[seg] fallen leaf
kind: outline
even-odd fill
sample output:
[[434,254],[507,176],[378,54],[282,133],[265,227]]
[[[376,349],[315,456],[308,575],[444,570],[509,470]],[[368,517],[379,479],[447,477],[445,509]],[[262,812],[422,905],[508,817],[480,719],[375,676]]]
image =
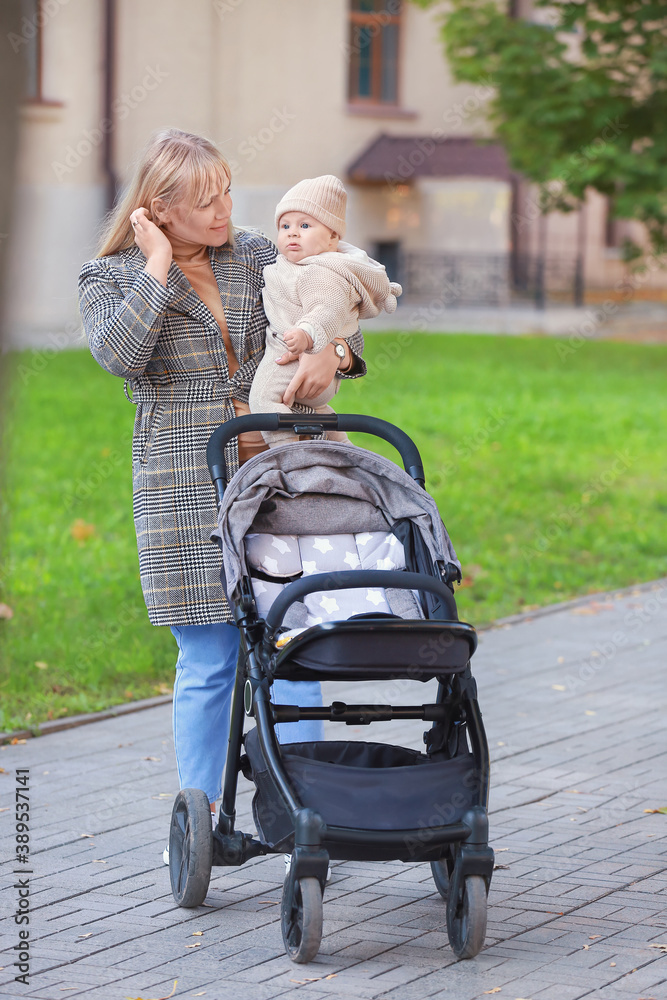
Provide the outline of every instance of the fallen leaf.
[[27,740],[25,738],[21,739],[15,737],[10,741],[11,745],[21,745],[26,744]]
[[196,997],[205,995],[206,993],[206,991],[202,991],[200,992],[192,995]]
[[557,659],[557,663],[561,664],[561,663],[565,662],[565,658],[561,656],[560,655]]
[[485,995],[486,994],[494,994],[500,992],[502,988],[500,987],[496,987],[487,991],[483,991]]
[[201,947],[201,943],[197,942],[199,943],[195,943],[187,945],[186,944],[186,949],[191,949]]
[[554,690],[563,692],[567,690],[566,685],[554,684],[552,686],[553,691]]
[[92,859],[93,861],[93,863],[101,863],[105,864],[109,863],[105,860],[97,859]]
[[494,848],[495,853],[497,853],[506,852],[510,850],[509,848]]
[[128,997],[125,998],[125,1000],[169,1000],[175,994],[176,987],[178,980],[176,979],[173,986],[171,993],[165,997],[157,998]]
[[152,799],[169,799],[173,798],[173,794],[171,793],[159,793],[159,794],[151,796]]
[[654,814],[667,814],[667,806],[661,807],[654,809],[645,809],[643,813]]
[[0,767],[0,773],[4,774],[8,773],[6,769]]
[[610,962],[610,966],[613,967],[617,966],[616,965],[616,963],[614,962]]
[[93,935],[93,932],[89,932],[87,933],[78,935],[78,938],[87,938]]
[[598,939],[602,937],[602,935],[589,935],[589,940],[593,940]]
[[0,807],[0,812],[9,811],[9,808],[11,807],[2,807],[1,809]]
[[144,760],[149,761],[160,762],[161,758],[160,758],[153,756],[147,756],[142,758]]
[[34,664],[35,667],[41,670],[45,670],[48,669],[48,663],[44,661],[35,661]]
[[10,620],[14,616],[14,612],[12,608],[6,604],[0,602],[0,619]]
[[96,530],[94,525],[86,522],[82,519],[76,519],[70,527],[70,534],[73,539],[81,543],[85,542],[86,540],[94,535]]
[[656,948],[666,953],[667,953],[667,944],[665,943],[654,943],[649,945],[649,947],[654,948]]
[[260,900],[259,903],[262,904],[273,905],[277,905],[281,901],[273,900]]
[[613,604],[609,602],[602,602],[594,601],[589,604],[581,607],[573,609],[572,613],[576,615],[596,615],[605,610],[609,610],[614,608]]
[[493,870],[506,870],[510,868],[510,866],[508,865],[500,864],[496,864],[493,866]]
[[78,987],[74,986],[70,987],[62,987],[61,986],[60,991],[66,991],[78,989]]
[[596,712],[591,710],[586,710],[585,713],[585,715],[590,716],[595,716],[596,714]]
[[92,838],[95,836],[94,835],[87,833],[82,833],[81,835],[80,833],[80,838]]
[[575,789],[568,789],[564,791],[569,794],[584,794],[580,791]]
[[590,949],[590,945],[584,945],[583,948],[584,950],[588,950]]
[[326,980],[329,980],[333,978],[336,978],[338,974],[329,974],[323,978]]
[[192,932],[192,936],[203,936],[204,932],[200,931],[194,931],[196,932]]

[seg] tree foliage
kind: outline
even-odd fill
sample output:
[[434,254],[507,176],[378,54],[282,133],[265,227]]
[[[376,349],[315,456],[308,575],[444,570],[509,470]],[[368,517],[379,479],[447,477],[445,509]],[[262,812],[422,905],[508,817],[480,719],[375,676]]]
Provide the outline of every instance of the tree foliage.
[[[451,0],[442,19],[442,32],[447,58],[456,81],[494,83],[495,95],[486,105],[493,130],[506,149],[512,168],[541,186],[543,210],[570,210],[580,203],[589,187],[609,196],[615,217],[637,219],[646,224],[655,254],[667,251],[667,3],[663,0],[578,0],[572,3],[535,0],[530,18],[512,17],[505,2],[486,0]],[[627,256],[636,256],[640,249],[628,244]],[[413,0],[421,6],[430,7],[435,0]]]

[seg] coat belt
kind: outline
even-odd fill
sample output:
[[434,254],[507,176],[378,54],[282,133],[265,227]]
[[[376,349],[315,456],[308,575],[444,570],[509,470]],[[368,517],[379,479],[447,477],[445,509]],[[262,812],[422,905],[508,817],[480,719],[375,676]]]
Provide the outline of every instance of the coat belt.
[[[144,379],[131,379],[126,381],[126,395],[134,404],[158,400],[162,402],[179,401],[187,402],[200,401],[206,402],[214,400],[221,401],[231,399],[239,390],[239,386],[233,387],[229,382],[218,379],[198,379],[173,382],[155,382]],[[128,384],[132,392],[132,397],[128,396],[127,389]]]

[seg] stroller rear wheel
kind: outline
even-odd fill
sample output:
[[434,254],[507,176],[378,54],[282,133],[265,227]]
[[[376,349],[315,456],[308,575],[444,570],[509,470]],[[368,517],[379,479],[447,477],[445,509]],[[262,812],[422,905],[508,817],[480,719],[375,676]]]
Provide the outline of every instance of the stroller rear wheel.
[[431,871],[435,885],[442,899],[446,902],[448,898],[451,869],[451,861],[447,859],[431,862]]
[[468,875],[463,881],[461,890],[456,898],[450,893],[447,902],[447,928],[450,945],[458,959],[467,959],[475,957],[480,951],[484,943],[487,921],[487,894],[485,879],[479,875]]
[[316,956],[321,942],[322,932],[323,908],[322,892],[318,879],[314,877],[306,877],[296,882],[288,876],[284,883],[281,910],[281,927],[286,953],[293,962],[301,964],[309,962]]
[[201,905],[207,894],[212,869],[213,843],[210,807],[206,794],[198,789],[188,788],[180,791],[175,800],[172,812],[169,843],[169,867],[172,892],[175,900],[181,907],[195,907]]

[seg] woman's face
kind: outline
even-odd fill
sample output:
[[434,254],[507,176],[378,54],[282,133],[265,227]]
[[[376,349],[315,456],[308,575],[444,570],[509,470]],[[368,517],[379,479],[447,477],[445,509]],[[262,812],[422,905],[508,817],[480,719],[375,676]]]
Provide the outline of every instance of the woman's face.
[[159,211],[159,221],[167,236],[171,234],[178,238],[189,242],[211,246],[221,246],[226,242],[228,235],[228,226],[231,215],[232,205],[229,179],[225,177],[219,187],[215,189],[207,202],[192,208],[186,203],[177,204],[167,211]]

